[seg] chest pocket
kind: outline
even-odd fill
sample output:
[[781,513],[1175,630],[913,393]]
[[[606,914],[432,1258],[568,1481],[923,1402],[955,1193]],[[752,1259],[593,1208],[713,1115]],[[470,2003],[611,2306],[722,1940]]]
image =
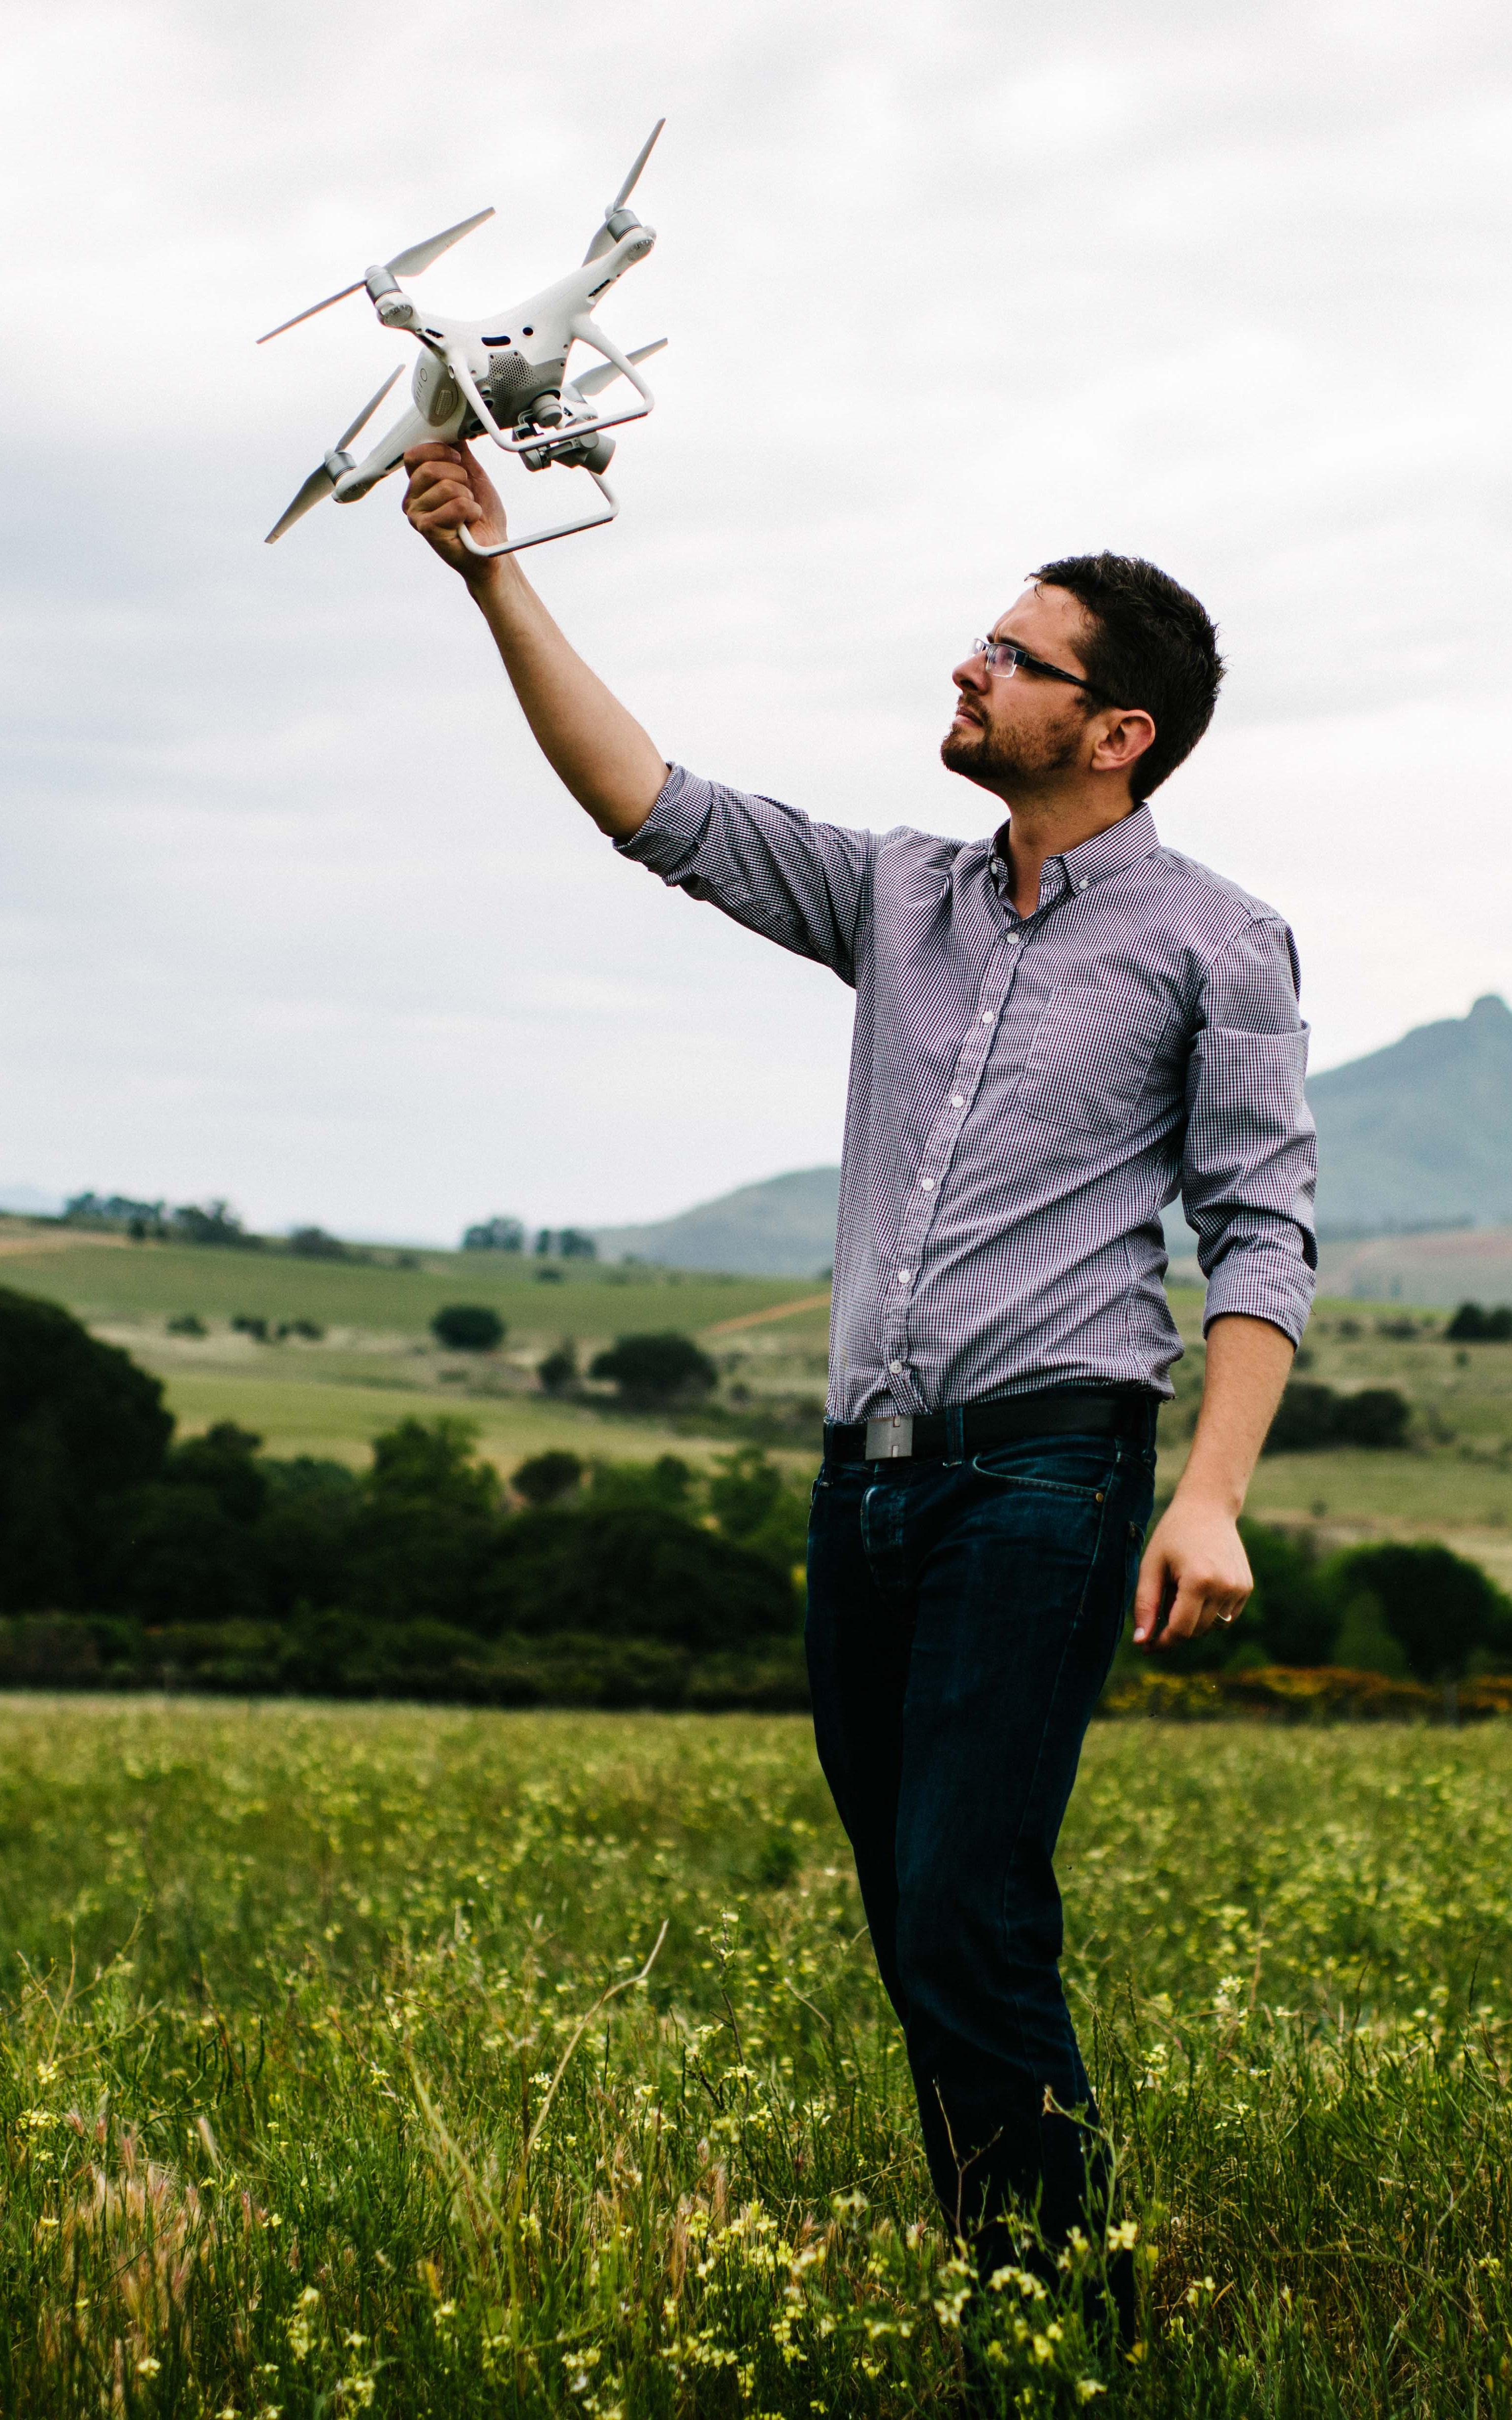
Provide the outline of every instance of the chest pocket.
[[1176,1006],[1161,989],[1112,966],[1063,985],[1047,1001],[1027,1056],[1022,1098],[1026,1108],[1049,1126],[1078,1134],[1109,1135],[1125,1128],[1150,1082],[1156,1064],[1175,1045]]

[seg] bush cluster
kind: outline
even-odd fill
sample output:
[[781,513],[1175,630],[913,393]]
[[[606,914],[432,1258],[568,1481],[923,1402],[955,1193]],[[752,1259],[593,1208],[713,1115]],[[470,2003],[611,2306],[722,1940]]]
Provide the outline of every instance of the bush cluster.
[[[474,1431],[461,1419],[405,1420],[376,1441],[365,1474],[327,1459],[266,1457],[258,1436],[228,1421],[177,1443],[160,1384],[56,1306],[0,1292],[0,1614],[89,1617],[95,1628],[12,1635],[0,1660],[23,1678],[41,1658],[54,1678],[161,1666],[217,1672],[217,1685],[381,1688],[528,1701],[532,1696],[587,1694],[592,1701],[675,1702],[696,1688],[695,1664],[732,1657],[775,1664],[779,1679],[751,1685],[792,1695],[804,1498],[766,1457],[749,1449],[724,1456],[711,1483],[672,1455],[646,1467],[587,1469],[575,1456],[548,1453],[521,1466],[513,1494],[475,1451]],[[703,1677],[721,1703],[735,1683]]]
[[1445,1330],[1446,1340],[1457,1342],[1512,1342],[1512,1306],[1501,1305],[1487,1311],[1478,1302],[1467,1301],[1459,1306]]
[[1376,1450],[1401,1449],[1406,1443],[1412,1409],[1406,1398],[1394,1388],[1375,1388],[1344,1394],[1324,1384],[1295,1378],[1287,1387],[1262,1451],[1268,1454],[1316,1450],[1337,1446],[1354,1446]]
[[1479,1566],[1431,1542],[1363,1545],[1321,1559],[1308,1533],[1290,1533],[1246,1519],[1239,1524],[1255,1578],[1255,1591],[1241,1623],[1214,1626],[1202,1638],[1161,1652],[1158,1667],[1180,1673],[1218,1671],[1229,1666],[1341,1667],[1439,1686],[1474,1673],[1512,1669],[1512,1602]]

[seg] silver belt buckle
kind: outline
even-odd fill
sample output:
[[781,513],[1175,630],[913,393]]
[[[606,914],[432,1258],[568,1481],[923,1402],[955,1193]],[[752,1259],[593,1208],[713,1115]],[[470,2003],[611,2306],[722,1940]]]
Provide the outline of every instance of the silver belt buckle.
[[890,1416],[868,1420],[866,1429],[865,1458],[869,1461],[895,1458],[910,1458],[913,1453],[913,1419],[911,1416]]

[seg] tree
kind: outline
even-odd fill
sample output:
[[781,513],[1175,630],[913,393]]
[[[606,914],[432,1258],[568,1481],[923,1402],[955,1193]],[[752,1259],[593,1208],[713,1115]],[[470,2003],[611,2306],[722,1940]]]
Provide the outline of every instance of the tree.
[[570,1392],[577,1384],[579,1376],[575,1347],[572,1339],[563,1339],[560,1346],[538,1364],[536,1375],[543,1391],[551,1396],[562,1396]]
[[591,1378],[614,1382],[625,1403],[654,1407],[702,1400],[717,1385],[717,1366],[686,1335],[670,1331],[620,1337],[612,1347],[595,1357],[589,1371]]
[[169,1455],[163,1474],[163,1484],[202,1488],[211,1496],[228,1518],[249,1526],[256,1522],[264,1508],[268,1493],[268,1479],[258,1458],[263,1439],[229,1421],[216,1423],[207,1433],[176,1445]]
[[790,1571],[804,1561],[807,1543],[808,1507],[805,1495],[792,1484],[780,1467],[757,1447],[744,1447],[718,1457],[708,1490],[709,1505],[722,1534]]
[[1470,1657],[1478,1648],[1498,1652],[1512,1637],[1512,1605],[1481,1568],[1436,1543],[1364,1546],[1338,1556],[1329,1569],[1328,1579],[1341,1609],[1352,1596],[1368,1595],[1378,1603],[1386,1632],[1399,1642],[1414,1676],[1425,1683],[1452,1683],[1463,1676]]
[[536,1506],[551,1503],[579,1491],[586,1466],[579,1456],[566,1450],[548,1450],[522,1463],[512,1474],[511,1486],[529,1503]]
[[1340,1445],[1353,1445],[1373,1450],[1401,1449],[1406,1443],[1412,1405],[1395,1388],[1366,1388],[1354,1393],[1340,1393],[1325,1384],[1296,1379],[1288,1384],[1263,1449],[1264,1453],[1311,1451]]
[[1374,1388],[1341,1396],[1338,1403],[1338,1432],[1340,1442],[1374,1450],[1398,1450],[1405,1446],[1412,1409],[1406,1398],[1396,1388]]
[[501,1488],[496,1470],[474,1457],[475,1429],[465,1420],[445,1417],[427,1423],[410,1418],[375,1440],[373,1466],[363,1483],[343,1600],[355,1612],[384,1621],[438,1620],[475,1630],[489,1623],[486,1580],[504,1524]]
[[469,1227],[462,1236],[462,1249],[471,1251],[496,1251],[517,1254],[524,1252],[525,1231],[521,1221],[514,1217],[497,1216],[490,1219]]
[[338,1238],[318,1226],[306,1226],[292,1231],[288,1238],[288,1250],[295,1256],[326,1261],[344,1261],[351,1257],[349,1248]]
[[0,1609],[10,1612],[48,1609],[86,1609],[99,1598],[123,1498],[161,1474],[173,1429],[160,1381],[138,1369],[124,1351],[100,1343],[62,1307],[0,1289]]
[[451,1350],[486,1352],[496,1349],[506,1333],[505,1324],[492,1309],[485,1306],[455,1305],[439,1310],[430,1323],[432,1332],[440,1343]]
[[182,1205],[172,1213],[171,1233],[175,1240],[205,1246],[244,1249],[262,1248],[263,1237],[246,1232],[239,1219],[224,1200],[215,1200],[206,1205]]
[[532,1509],[507,1525],[497,1558],[491,1592],[495,1619],[501,1628],[528,1633],[596,1633],[665,1640],[694,1650],[735,1650],[755,1638],[793,1633],[797,1606],[790,1578],[766,1560],[653,1503],[595,1505],[591,1497],[582,1510]]
[[1487,1311],[1478,1302],[1467,1301],[1460,1305],[1444,1331],[1447,1340],[1456,1342],[1499,1342],[1512,1340],[1512,1308],[1504,1305]]
[[569,1227],[560,1231],[557,1249],[562,1259],[596,1260],[597,1250],[596,1243],[591,1234]]

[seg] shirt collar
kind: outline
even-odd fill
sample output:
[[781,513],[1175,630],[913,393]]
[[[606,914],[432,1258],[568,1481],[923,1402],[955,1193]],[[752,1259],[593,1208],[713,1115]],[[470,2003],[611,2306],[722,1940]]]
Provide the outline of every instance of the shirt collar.
[[[1116,823],[1074,847],[1045,861],[1044,875],[1049,876],[1053,868],[1059,867],[1066,889],[1075,892],[1085,891],[1097,881],[1119,872],[1161,845],[1149,802],[1142,802]],[[992,843],[992,855],[1000,857],[1005,854],[1011,818],[1000,827]]]

